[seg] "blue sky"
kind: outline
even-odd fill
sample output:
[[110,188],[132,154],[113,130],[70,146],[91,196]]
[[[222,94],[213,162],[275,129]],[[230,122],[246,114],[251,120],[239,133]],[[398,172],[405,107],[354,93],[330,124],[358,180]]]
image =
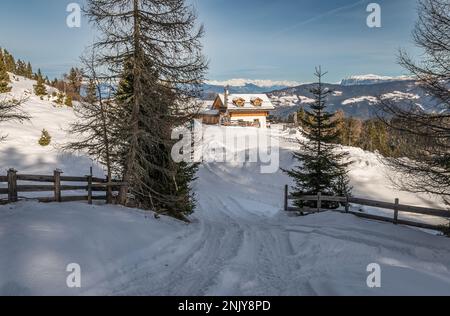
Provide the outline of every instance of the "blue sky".
[[[329,71],[328,81],[333,82],[350,75],[373,73],[383,75],[402,75],[404,71],[396,62],[397,51],[401,47],[417,53],[411,39],[411,32],[417,17],[416,0],[326,0],[189,0],[197,9],[200,22],[205,25],[206,35],[204,39],[205,53],[210,62],[209,79],[222,80],[236,78],[307,81],[311,80],[315,65],[320,65]],[[71,66],[76,65],[84,48],[92,42],[94,35],[86,20],[82,20],[82,28],[70,29],[65,25],[67,4],[76,1],[70,0],[2,0],[0,14],[0,46],[8,48],[19,58],[29,60],[51,77],[59,76]],[[380,3],[382,11],[382,28],[369,29],[366,24],[367,13],[366,8],[370,2]]]

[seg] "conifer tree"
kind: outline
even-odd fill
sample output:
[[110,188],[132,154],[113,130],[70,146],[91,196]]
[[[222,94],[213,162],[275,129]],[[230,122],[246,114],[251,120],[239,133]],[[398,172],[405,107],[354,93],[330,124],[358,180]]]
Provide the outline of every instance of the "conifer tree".
[[27,73],[27,66],[25,62],[19,59],[16,64],[16,72],[15,72],[17,75],[26,77]]
[[[112,52],[102,58],[105,68],[113,70],[121,78],[130,78],[130,83],[126,85],[131,89],[123,94],[119,91],[117,98],[123,110],[116,130],[123,138],[124,153],[122,171],[124,182],[129,183],[129,191],[135,198],[138,205],[159,212],[182,218],[187,214],[192,207],[189,190],[183,191],[184,184],[177,181],[187,181],[189,173],[182,171],[182,165],[174,162],[171,157],[171,150],[174,142],[171,138],[172,129],[186,123],[193,115],[192,100],[199,96],[200,88],[206,69],[206,63],[201,53],[201,40],[203,28],[196,30],[196,16],[192,8],[182,0],[161,1],[157,0],[89,0],[87,14],[103,35],[95,46],[104,51]],[[120,202],[125,205],[128,191],[124,187],[120,193]]]
[[81,70],[77,68],[72,67],[70,70],[69,74],[67,76],[68,86],[69,90],[69,94],[71,94],[73,99],[79,99],[80,94],[81,90],[83,76]]
[[67,96],[66,96],[64,104],[69,107],[73,107],[73,100],[71,96],[69,95]]
[[[0,58],[0,94],[2,93],[6,93],[11,91],[11,87],[9,86],[10,80],[8,72],[7,74],[6,66],[3,60],[3,58]],[[4,57],[2,56],[0,56],[0,57]]]
[[[300,141],[303,150],[294,153],[294,157],[302,164],[292,170],[286,172],[292,177],[295,182],[294,192],[293,195],[298,197],[304,195],[316,195],[319,193],[330,196],[350,193],[346,168],[349,164],[342,161],[349,154],[344,152],[336,153],[336,144],[339,138],[339,134],[336,130],[336,120],[334,120],[334,115],[326,111],[326,100],[331,91],[324,87],[322,83],[322,79],[325,74],[319,67],[316,71],[315,75],[318,79],[317,86],[309,91],[313,94],[315,101],[310,107],[311,111],[305,111],[307,119],[303,119],[303,123],[306,127],[307,141]],[[301,207],[308,205],[316,206],[316,202],[312,203],[305,203],[299,199],[295,201],[296,206]],[[334,203],[323,203],[322,208],[330,208],[338,206]]]
[[4,57],[4,61],[6,69],[6,71],[13,73],[16,73],[16,63],[14,57],[6,50],[4,50],[3,53]]
[[47,90],[45,85],[45,81],[43,77],[40,69],[39,69],[37,74],[36,75],[36,79],[37,83],[34,87],[35,94],[38,96],[43,96],[47,95]]
[[45,129],[43,129],[41,136],[38,142],[41,146],[45,147],[50,145],[52,137],[50,136],[49,132]]
[[303,130],[307,132],[307,124],[302,123],[306,120],[310,123],[311,123],[311,121],[310,117],[306,115],[305,109],[303,107],[298,111],[297,116],[297,121],[298,121],[300,126],[302,129]]
[[345,126],[343,138],[343,144],[349,146],[357,146],[360,144],[361,140],[361,136],[362,132],[363,124],[361,120],[351,117],[345,120]]
[[26,67],[26,77],[29,79],[31,79],[33,75],[33,70],[30,62],[29,61]]

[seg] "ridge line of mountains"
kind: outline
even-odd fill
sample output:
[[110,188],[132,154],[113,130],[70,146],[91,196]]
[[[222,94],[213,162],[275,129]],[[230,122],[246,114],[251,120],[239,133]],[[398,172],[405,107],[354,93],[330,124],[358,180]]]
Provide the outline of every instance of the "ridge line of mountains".
[[[339,84],[324,83],[324,86],[334,92],[328,99],[329,111],[343,110],[347,117],[353,117],[361,119],[370,119],[376,116],[374,105],[376,104],[378,95],[397,103],[410,107],[411,105],[428,112],[441,112],[443,109],[439,107],[439,103],[427,94],[418,84],[414,79],[405,76],[399,77],[383,77],[372,75],[366,75],[364,76],[355,76],[345,79]],[[269,96],[276,108],[273,114],[276,117],[285,119],[303,107],[307,107],[313,101],[310,89],[314,86],[313,82],[290,87],[275,86],[269,87],[261,87],[251,83],[240,86],[229,86],[230,93],[265,93]],[[219,85],[205,84],[203,99],[210,100],[218,93],[223,93],[224,87]]]

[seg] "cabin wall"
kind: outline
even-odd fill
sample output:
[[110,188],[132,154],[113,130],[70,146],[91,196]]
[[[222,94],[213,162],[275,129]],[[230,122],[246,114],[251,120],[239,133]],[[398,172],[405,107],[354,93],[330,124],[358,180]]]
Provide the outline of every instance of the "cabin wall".
[[233,122],[240,121],[249,122],[253,122],[256,120],[260,121],[261,128],[266,128],[267,124],[267,113],[263,112],[258,113],[258,112],[254,113],[231,113],[230,116],[230,120]]
[[199,117],[202,121],[203,124],[212,125],[218,125],[219,123],[219,115],[200,115]]

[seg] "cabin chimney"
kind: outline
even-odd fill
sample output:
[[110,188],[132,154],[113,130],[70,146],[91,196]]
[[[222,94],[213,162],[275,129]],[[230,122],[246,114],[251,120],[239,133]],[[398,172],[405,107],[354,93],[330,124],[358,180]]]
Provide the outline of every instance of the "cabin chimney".
[[228,106],[229,90],[229,86],[227,86],[229,85],[225,86],[224,91],[224,107],[227,108]]

